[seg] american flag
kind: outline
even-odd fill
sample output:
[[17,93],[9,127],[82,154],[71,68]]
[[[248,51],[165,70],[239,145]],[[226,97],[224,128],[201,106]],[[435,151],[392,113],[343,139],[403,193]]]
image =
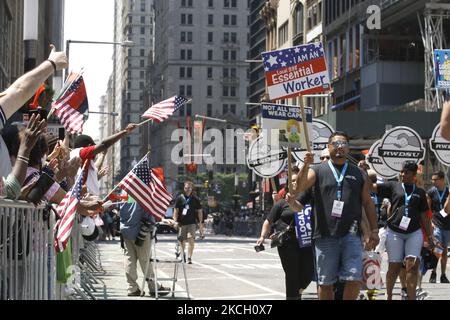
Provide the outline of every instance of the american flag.
[[154,216],[158,220],[160,220],[164,217],[172,197],[167,191],[162,182],[164,178],[161,171],[149,168],[147,155],[128,173],[128,174],[118,185],[118,187],[124,190],[132,197],[150,214]]
[[180,96],[173,96],[173,97],[158,103],[149,108],[149,109],[141,116],[145,118],[151,119],[158,123],[162,122],[172,115],[176,111],[184,105],[188,100],[187,98]]
[[76,214],[76,209],[78,204],[80,200],[80,194],[82,189],[83,183],[83,174],[80,174],[71,190],[65,196],[58,206],[56,210],[60,218],[57,222],[54,229],[55,239],[54,245],[57,252],[63,252],[67,245],[68,241],[70,237],[73,224]]
[[264,66],[266,72],[274,71],[282,68],[286,68],[294,66],[302,62],[302,60],[309,60],[312,54],[317,58],[323,57],[324,53],[323,48],[321,43],[316,43],[312,44],[309,44],[276,51],[261,53],[264,60]]
[[[85,119],[85,114],[88,110],[88,102],[86,90],[82,74],[76,76],[66,91],[55,101],[54,106],[56,113],[65,129],[72,134],[81,134],[83,131],[83,127]],[[69,77],[68,80],[74,77]]]

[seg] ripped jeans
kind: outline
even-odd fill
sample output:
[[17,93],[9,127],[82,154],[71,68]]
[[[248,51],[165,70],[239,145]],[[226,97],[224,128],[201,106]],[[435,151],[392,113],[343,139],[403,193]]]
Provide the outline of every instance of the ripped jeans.
[[316,266],[319,285],[332,285],[339,279],[342,281],[362,281],[362,270],[363,266],[362,261],[362,256],[363,250],[361,237],[356,235],[347,234],[347,235],[340,237],[335,236],[331,237],[321,238],[315,240]]

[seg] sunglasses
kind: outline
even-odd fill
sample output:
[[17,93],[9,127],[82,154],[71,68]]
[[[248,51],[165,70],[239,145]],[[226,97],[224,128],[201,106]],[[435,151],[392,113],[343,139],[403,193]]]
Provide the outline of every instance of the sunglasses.
[[349,147],[349,143],[346,141],[335,141],[330,144],[333,145],[333,147],[338,148],[345,148]]
[[325,159],[329,160],[331,158],[328,156],[324,156],[326,157],[320,157],[320,160],[324,160]]

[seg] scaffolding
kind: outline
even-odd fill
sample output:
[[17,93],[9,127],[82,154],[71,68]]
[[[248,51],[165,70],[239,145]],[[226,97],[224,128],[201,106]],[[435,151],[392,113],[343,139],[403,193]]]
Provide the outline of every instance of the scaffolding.
[[439,94],[439,90],[434,86],[435,80],[435,73],[434,50],[447,48],[447,40],[444,31],[444,20],[450,19],[450,3],[441,3],[430,1],[425,4],[425,9],[422,17],[419,13],[417,14],[422,38],[424,45],[425,78],[425,110],[429,112],[436,111],[442,107],[443,101],[443,96]]

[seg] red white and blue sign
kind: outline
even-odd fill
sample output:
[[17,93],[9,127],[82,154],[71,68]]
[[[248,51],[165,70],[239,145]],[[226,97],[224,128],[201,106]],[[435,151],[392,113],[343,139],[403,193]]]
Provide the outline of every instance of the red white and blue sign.
[[330,81],[322,43],[318,42],[313,44],[308,44],[285,49],[262,53],[266,75],[266,79],[269,95],[271,100],[283,99],[306,94],[313,94],[322,93],[330,90]]

